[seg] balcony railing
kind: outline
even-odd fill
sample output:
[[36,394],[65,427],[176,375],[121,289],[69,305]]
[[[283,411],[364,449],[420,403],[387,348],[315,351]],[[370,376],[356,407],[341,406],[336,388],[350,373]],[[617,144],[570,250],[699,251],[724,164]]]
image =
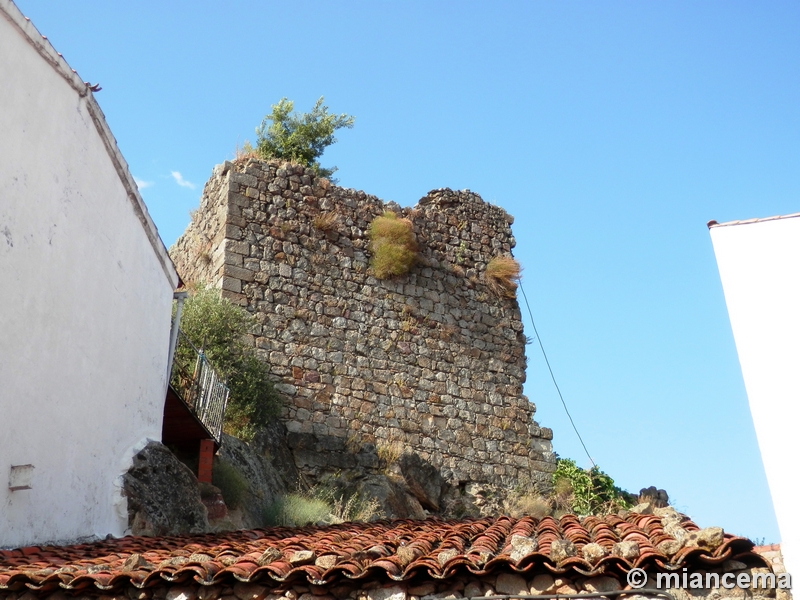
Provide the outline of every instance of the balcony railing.
[[170,381],[172,387],[213,436],[218,443],[221,439],[223,418],[229,395],[229,388],[219,378],[202,351],[195,346],[182,331],[179,330]]

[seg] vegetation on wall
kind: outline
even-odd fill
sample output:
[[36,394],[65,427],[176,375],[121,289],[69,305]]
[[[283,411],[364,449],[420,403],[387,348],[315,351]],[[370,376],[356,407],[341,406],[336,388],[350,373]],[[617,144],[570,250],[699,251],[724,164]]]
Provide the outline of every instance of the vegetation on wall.
[[328,168],[321,167],[318,160],[326,148],[337,141],[333,134],[341,128],[353,128],[355,117],[344,114],[328,114],[328,107],[323,104],[324,98],[320,96],[310,113],[294,113],[294,102],[283,97],[277,104],[271,106],[272,112],[266,116],[256,131],[257,137],[255,151],[262,159],[280,158],[313,168],[319,176],[329,177],[337,170],[336,166]]
[[631,507],[632,495],[616,487],[612,478],[595,466],[588,470],[580,468],[573,460],[558,458],[557,467],[552,477],[554,498],[558,508],[573,512],[579,515],[596,514],[604,514]]
[[583,516],[608,514],[631,508],[636,502],[636,497],[616,486],[612,478],[595,466],[587,470],[580,468],[573,460],[558,458],[557,467],[552,477],[552,491],[546,496],[528,492],[526,486],[522,486],[509,495],[505,509],[513,516],[529,515],[539,519],[552,514],[557,517],[563,514],[572,513]]
[[286,526],[293,527],[311,524],[336,524],[346,522],[360,521],[364,522],[373,521],[384,516],[380,510],[378,500],[374,498],[366,498],[357,492],[343,493],[332,487],[321,485],[305,493],[293,493],[282,496],[264,507],[263,512],[264,526]]
[[192,290],[184,305],[180,326],[181,330],[198,348],[202,348],[206,356],[217,372],[226,382],[230,389],[230,396],[223,426],[225,432],[238,438],[250,440],[258,428],[267,424],[278,415],[280,408],[280,398],[269,375],[269,367],[257,357],[254,347],[247,343],[245,336],[255,324],[253,316],[239,307],[220,297],[218,291],[204,287],[198,287]]
[[400,218],[392,211],[386,211],[383,215],[375,218],[370,224],[367,232],[370,240],[371,265],[377,278],[385,279],[406,274],[416,261],[418,250],[410,219]]
[[218,459],[214,460],[212,479],[212,484],[219,488],[227,507],[231,509],[235,509],[241,505],[248,487],[247,479],[244,476],[235,466],[224,460]]
[[486,281],[491,290],[497,295],[501,297],[516,298],[517,279],[519,279],[521,268],[518,262],[512,256],[496,256],[489,261],[486,268],[485,275]]

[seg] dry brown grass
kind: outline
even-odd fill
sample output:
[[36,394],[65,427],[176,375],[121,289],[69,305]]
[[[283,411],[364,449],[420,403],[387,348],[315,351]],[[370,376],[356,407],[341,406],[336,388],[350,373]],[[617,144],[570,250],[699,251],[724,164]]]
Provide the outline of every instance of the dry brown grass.
[[553,508],[548,500],[542,496],[534,493],[530,494],[511,494],[505,503],[504,507],[506,512],[511,516],[515,518],[520,518],[524,516],[530,516],[540,520],[553,512]]
[[251,158],[259,159],[260,157],[256,150],[252,146],[249,141],[245,141],[241,148],[237,145],[234,152],[234,156],[233,163],[239,163]]
[[417,244],[413,233],[411,220],[400,218],[394,213],[387,210],[383,215],[374,219],[368,229],[368,237],[370,238],[371,264],[377,278],[382,279],[404,275],[411,269],[417,258]]
[[516,297],[517,280],[519,279],[521,268],[518,262],[512,256],[496,256],[490,260],[486,268],[485,275],[488,286],[495,294],[501,297],[513,298]]
[[377,453],[380,463],[384,470],[388,470],[393,465],[397,462],[404,452],[404,447],[402,443],[398,441],[387,443],[379,443],[377,446]]
[[324,232],[336,229],[339,223],[339,215],[335,212],[325,212],[316,215],[312,221],[312,225],[317,229]]

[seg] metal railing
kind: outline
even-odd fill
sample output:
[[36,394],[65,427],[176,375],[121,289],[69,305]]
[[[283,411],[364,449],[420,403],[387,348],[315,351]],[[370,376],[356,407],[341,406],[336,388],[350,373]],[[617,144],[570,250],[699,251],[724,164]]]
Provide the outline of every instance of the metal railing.
[[214,437],[217,442],[221,441],[222,425],[230,390],[219,377],[205,356],[203,350],[196,347],[183,332],[179,330],[173,361],[170,385]]

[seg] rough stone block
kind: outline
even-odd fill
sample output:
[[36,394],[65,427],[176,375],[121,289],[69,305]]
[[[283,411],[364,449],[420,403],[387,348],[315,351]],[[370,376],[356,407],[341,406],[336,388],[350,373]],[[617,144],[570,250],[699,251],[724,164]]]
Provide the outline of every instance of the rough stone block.
[[230,264],[224,264],[222,272],[226,277],[234,278],[242,281],[249,282],[254,280],[254,273],[250,270]]

